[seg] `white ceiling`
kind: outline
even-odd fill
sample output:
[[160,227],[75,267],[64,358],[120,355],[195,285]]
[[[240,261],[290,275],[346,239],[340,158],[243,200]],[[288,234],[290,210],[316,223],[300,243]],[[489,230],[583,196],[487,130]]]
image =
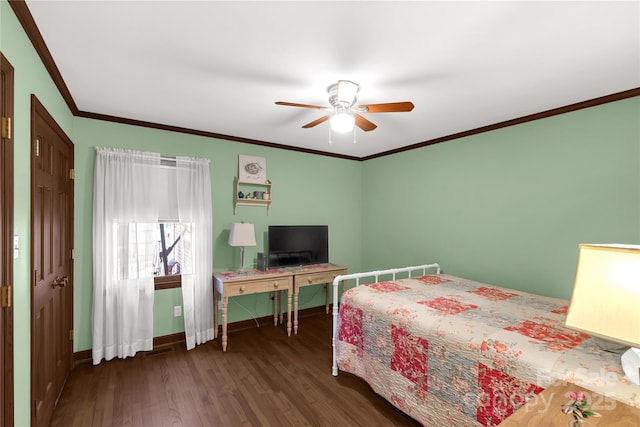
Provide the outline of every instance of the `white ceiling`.
[[[79,111],[132,119],[360,158],[567,105],[640,87],[640,1],[490,2],[307,1],[287,2],[259,1],[81,1],[27,0],[28,6]],[[413,112],[362,114],[379,127],[371,132],[357,131],[355,145],[352,136],[334,136],[330,146],[328,121],[309,130],[300,127],[326,113],[317,110],[274,105],[275,100],[328,106],[327,87],[339,79],[350,79],[361,85],[357,103],[412,101],[415,105]]]

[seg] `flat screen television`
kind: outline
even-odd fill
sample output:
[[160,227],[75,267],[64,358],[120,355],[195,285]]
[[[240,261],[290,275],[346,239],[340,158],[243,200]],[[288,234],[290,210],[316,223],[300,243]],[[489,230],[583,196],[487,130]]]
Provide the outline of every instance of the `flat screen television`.
[[328,263],[328,225],[270,225],[268,228],[268,263],[269,268],[285,267],[323,263]]

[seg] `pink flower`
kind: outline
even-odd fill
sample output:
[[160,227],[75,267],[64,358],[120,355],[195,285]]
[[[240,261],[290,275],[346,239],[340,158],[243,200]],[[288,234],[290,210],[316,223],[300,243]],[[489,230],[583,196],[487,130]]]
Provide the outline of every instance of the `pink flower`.
[[586,400],[585,394],[583,392],[579,391],[577,392],[571,392],[566,396],[570,399],[577,402],[581,402],[585,400]]

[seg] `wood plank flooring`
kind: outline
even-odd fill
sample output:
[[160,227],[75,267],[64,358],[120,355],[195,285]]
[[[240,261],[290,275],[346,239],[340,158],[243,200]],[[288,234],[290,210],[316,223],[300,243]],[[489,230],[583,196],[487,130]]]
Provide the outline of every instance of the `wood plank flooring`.
[[396,409],[384,399],[373,392],[365,382],[354,376],[343,372],[337,377],[331,376],[331,315],[315,314],[300,318],[299,335],[287,337],[285,327],[263,326],[230,333],[227,353],[222,353],[219,339],[187,352],[182,344],[139,355],[135,358],[114,360],[95,366],[84,364],[76,367],[68,379],[51,422],[51,427],[124,426],[139,427],[180,426],[184,427],[213,426],[296,426],[420,426],[417,422]]

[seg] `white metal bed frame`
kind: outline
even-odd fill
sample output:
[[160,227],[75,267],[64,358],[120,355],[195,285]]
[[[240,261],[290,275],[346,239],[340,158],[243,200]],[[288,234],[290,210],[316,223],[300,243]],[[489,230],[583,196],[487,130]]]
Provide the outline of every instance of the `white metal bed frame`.
[[355,286],[360,286],[360,279],[373,277],[375,281],[367,283],[378,283],[383,276],[391,276],[391,279],[384,280],[396,280],[397,275],[403,273],[407,273],[407,277],[402,278],[412,278],[412,272],[421,270],[422,275],[426,275],[427,269],[436,268],[436,275],[442,272],[439,264],[435,263],[416,266],[367,272],[342,275],[336,276],[333,281],[333,312],[332,353],[333,353],[332,370],[332,376],[338,376],[338,370],[336,356],[336,339],[339,308],[339,292],[338,287],[341,282],[345,282],[349,280],[355,280]]

